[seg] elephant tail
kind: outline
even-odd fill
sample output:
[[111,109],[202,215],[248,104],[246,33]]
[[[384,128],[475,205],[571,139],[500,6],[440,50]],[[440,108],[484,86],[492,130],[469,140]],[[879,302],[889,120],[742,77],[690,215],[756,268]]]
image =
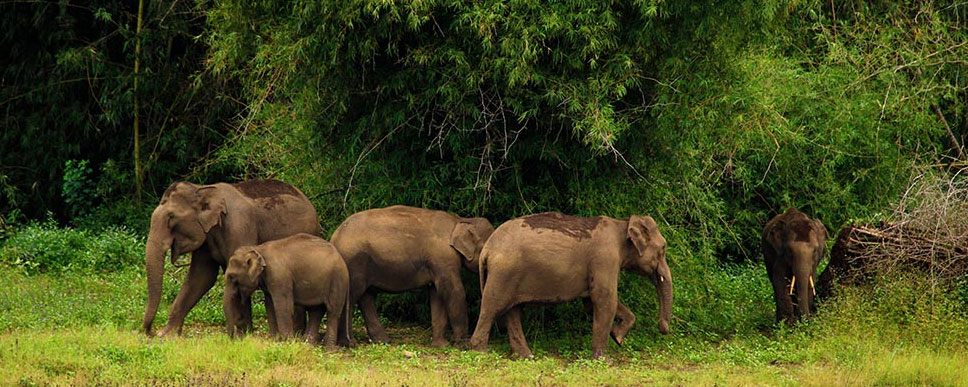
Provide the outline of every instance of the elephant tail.
[[341,313],[342,317],[339,322],[342,325],[338,332],[344,332],[344,336],[340,339],[345,342],[348,347],[352,346],[352,323],[351,325],[352,318],[350,304],[350,287],[347,285],[344,305]]
[[479,263],[479,278],[481,294],[483,297],[487,274],[487,264],[489,253],[486,248],[481,252]]

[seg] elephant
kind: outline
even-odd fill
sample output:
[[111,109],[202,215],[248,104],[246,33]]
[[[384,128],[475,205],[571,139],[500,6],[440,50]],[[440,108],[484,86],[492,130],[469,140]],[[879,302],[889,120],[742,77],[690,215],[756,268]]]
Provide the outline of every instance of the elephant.
[[432,345],[440,347],[450,344],[444,337],[448,320],[455,340],[466,341],[468,324],[466,298],[460,275],[461,265],[476,273],[480,249],[493,231],[491,223],[485,218],[463,218],[441,211],[399,205],[359,212],[350,216],[336,229],[331,240],[343,256],[350,273],[350,303],[360,305],[368,335],[373,342],[386,343],[390,341],[377,316],[375,297],[378,292],[399,293],[431,284],[430,303],[432,326]]
[[299,305],[309,310],[309,322],[305,332],[307,341],[316,343],[323,311],[327,314],[326,334],[324,344],[328,348],[335,348],[340,325],[347,331],[350,316],[346,311],[349,286],[349,273],[341,255],[332,244],[317,236],[301,233],[293,236],[264,243],[257,246],[241,246],[229,259],[225,272],[225,290],[223,294],[223,305],[228,333],[232,338],[240,329],[243,300],[248,299],[257,288],[264,292],[267,305],[267,315],[275,315],[278,327],[278,337],[287,338],[294,334],[292,318],[294,305]]
[[[219,183],[208,185],[198,185],[186,182],[174,182],[164,193],[159,204],[152,213],[145,254],[148,290],[148,301],[143,320],[143,332],[152,335],[152,324],[160,302],[165,253],[170,249],[172,265],[183,254],[191,253],[190,266],[185,280],[171,307],[167,325],[159,334],[181,333],[185,315],[214,284],[220,267],[225,268],[229,258],[239,247],[254,245],[301,233],[320,235],[321,230],[314,207],[303,193],[291,185],[274,179],[256,179],[233,184]],[[242,310],[244,326],[251,327],[251,303],[247,298]],[[275,318],[269,318],[270,328],[275,329]]]
[[[495,317],[503,316],[513,353],[522,358],[532,357],[521,327],[522,306],[537,303],[558,303],[578,298],[587,299],[593,316],[593,358],[604,356],[609,332],[619,346],[635,320],[634,314],[618,300],[619,271],[623,269],[651,278],[657,292],[659,308],[659,332],[669,334],[673,291],[672,275],[666,260],[666,242],[652,217],[632,215],[627,221],[604,216],[592,217],[574,217],[552,211],[513,219],[499,226],[484,245],[479,262],[479,271],[482,296],[480,315],[470,343],[472,349],[485,352]],[[616,317],[621,321],[613,326]]]
[[[776,321],[784,321],[791,325],[800,319],[808,317],[812,309],[816,290],[814,286],[816,270],[824,254],[825,244],[828,234],[824,224],[819,220],[811,220],[808,216],[791,206],[784,213],[774,216],[765,226],[762,232],[762,250],[767,273],[772,284],[776,308]],[[797,305],[796,314],[793,307],[795,301]]]

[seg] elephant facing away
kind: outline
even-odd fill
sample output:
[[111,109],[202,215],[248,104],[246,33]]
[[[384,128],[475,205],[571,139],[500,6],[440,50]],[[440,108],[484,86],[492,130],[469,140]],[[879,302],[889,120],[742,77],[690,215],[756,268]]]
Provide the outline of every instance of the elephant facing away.
[[378,319],[375,303],[375,295],[380,292],[399,293],[431,284],[430,303],[432,325],[432,346],[445,346],[449,344],[444,335],[449,320],[453,333],[453,338],[458,341],[466,340],[468,320],[465,292],[460,277],[461,265],[476,273],[480,249],[493,231],[491,223],[485,218],[462,218],[445,212],[405,206],[393,206],[363,211],[350,216],[335,231],[331,240],[343,256],[350,273],[350,302],[359,305],[363,315],[368,335],[373,342],[386,343],[390,340]]
[[[301,233],[319,235],[321,230],[314,207],[297,188],[277,180],[267,179],[246,181],[235,184],[218,183],[210,185],[199,185],[183,182],[173,183],[163,195],[159,204],[153,211],[145,253],[148,290],[148,300],[143,322],[143,331],[151,335],[152,324],[161,300],[162,280],[165,254],[170,250],[172,264],[183,254],[192,253],[190,267],[180,290],[171,307],[167,325],[159,334],[180,333],[186,314],[214,284],[220,267],[225,268],[229,258],[239,247],[255,245]],[[241,312],[244,327],[251,327],[251,305],[249,299],[245,299]],[[275,328],[274,318],[269,320],[271,328]]]
[[223,296],[223,304],[229,336],[234,337],[240,323],[242,300],[249,298],[256,289],[261,289],[265,294],[268,315],[275,315],[278,327],[278,335],[284,338],[291,337],[294,333],[292,318],[294,305],[299,305],[309,310],[309,321],[305,332],[307,341],[316,342],[323,311],[327,314],[326,334],[324,344],[328,349],[336,346],[339,329],[348,330],[349,315],[346,311],[349,283],[349,273],[340,254],[333,245],[321,238],[307,234],[298,234],[293,236],[264,243],[257,246],[240,247],[229,260],[225,273],[225,290]]
[[[811,220],[808,216],[794,208],[790,207],[784,213],[776,215],[765,226],[762,232],[762,248],[766,270],[772,284],[776,307],[776,320],[792,324],[802,318],[808,317],[813,306],[815,291],[814,285],[817,266],[824,255],[825,243],[828,236],[825,226],[820,220]],[[798,307],[794,311],[794,302]]]
[[[593,318],[593,358],[604,356],[609,332],[619,345],[635,320],[635,315],[618,301],[618,280],[622,268],[649,277],[657,289],[659,308],[659,332],[668,334],[673,292],[671,272],[666,261],[666,242],[652,217],[633,216],[627,221],[602,216],[583,218],[554,213],[543,213],[514,219],[499,226],[485,244],[481,254],[479,271],[482,289],[481,312],[470,344],[473,349],[485,351],[494,319],[503,315],[513,353],[523,358],[531,357],[521,326],[521,307],[531,303],[558,303],[578,298],[589,299]],[[621,321],[613,326],[615,318]]]

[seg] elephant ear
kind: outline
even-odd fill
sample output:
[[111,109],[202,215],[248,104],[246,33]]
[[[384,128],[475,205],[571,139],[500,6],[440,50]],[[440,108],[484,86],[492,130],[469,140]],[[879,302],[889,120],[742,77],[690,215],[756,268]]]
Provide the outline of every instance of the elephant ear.
[[650,216],[643,217],[636,215],[632,215],[629,220],[627,234],[640,256],[644,256],[647,248],[652,238],[651,232],[648,226],[649,223],[655,223]]
[[474,230],[473,224],[466,222],[458,222],[452,231],[450,245],[462,255],[467,260],[474,260],[474,254],[479,239]]
[[829,237],[829,235],[825,226],[818,218],[812,221],[815,230],[818,234],[822,238],[821,243],[825,242]]
[[819,247],[817,250],[817,262],[822,260],[825,250],[826,245],[825,243],[829,236],[825,225],[818,219],[812,221],[813,226],[816,232],[820,238],[819,243]]
[[247,271],[250,278],[255,279],[259,278],[263,272],[266,266],[266,262],[264,257],[261,253],[257,248],[252,248],[251,253],[248,258],[247,263]]
[[215,226],[220,226],[223,218],[227,213],[225,201],[218,193],[217,187],[213,185],[200,187],[195,191],[198,198],[198,220],[204,231],[207,233]]
[[784,245],[783,238],[784,231],[786,228],[786,224],[783,218],[776,218],[772,225],[768,225],[768,229],[766,232],[766,239],[771,247],[772,247],[777,254],[780,254],[780,247]]

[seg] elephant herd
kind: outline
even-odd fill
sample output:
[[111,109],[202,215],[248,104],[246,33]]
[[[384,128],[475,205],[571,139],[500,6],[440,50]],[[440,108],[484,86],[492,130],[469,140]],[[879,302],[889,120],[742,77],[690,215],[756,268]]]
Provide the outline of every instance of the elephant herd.
[[[446,330],[449,325],[454,341],[465,342],[468,335],[467,301],[460,275],[463,267],[479,275],[481,290],[480,314],[469,344],[472,349],[485,351],[496,318],[506,327],[512,350],[519,357],[531,357],[521,326],[522,307],[530,304],[557,303],[581,298],[593,318],[592,357],[603,357],[609,335],[619,345],[637,318],[618,298],[618,282],[621,269],[648,277],[657,288],[660,333],[669,333],[674,282],[666,259],[666,241],[653,217],[633,215],[627,220],[604,217],[576,217],[549,212],[509,220],[496,228],[485,218],[463,218],[441,211],[402,206],[372,209],[350,215],[336,230],[329,241],[323,240],[315,209],[301,190],[277,180],[265,179],[202,186],[184,182],[172,183],[153,212],[146,247],[148,301],[143,321],[143,331],[152,335],[152,324],[160,302],[165,254],[170,251],[172,265],[182,255],[191,253],[188,274],[170,309],[167,324],[158,335],[180,334],[186,314],[214,284],[220,267],[224,272],[223,307],[229,336],[252,330],[251,295],[256,290],[263,290],[270,334],[287,338],[301,331],[309,341],[319,341],[323,314],[327,316],[324,346],[351,345],[351,318],[354,306],[360,307],[368,336],[372,342],[385,343],[390,341],[377,315],[375,299],[379,292],[397,293],[429,286],[433,346],[447,346]],[[824,225],[791,208],[770,221],[763,230],[763,251],[777,306],[777,319],[792,322],[811,312],[814,276],[827,235]]]

